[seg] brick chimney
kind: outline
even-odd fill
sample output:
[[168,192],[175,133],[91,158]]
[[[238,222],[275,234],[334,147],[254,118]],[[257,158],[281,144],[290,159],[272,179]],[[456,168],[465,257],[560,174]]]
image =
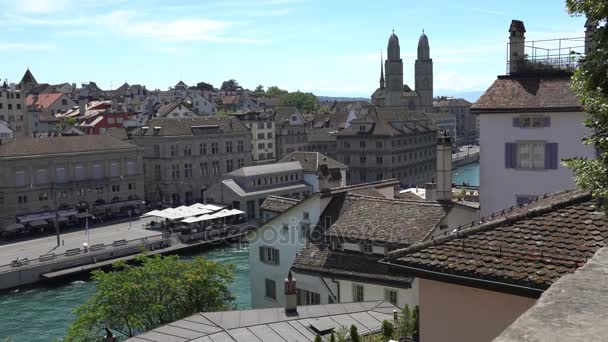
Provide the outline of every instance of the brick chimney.
[[437,143],[437,165],[436,170],[437,174],[436,185],[436,191],[435,200],[440,201],[452,201],[452,138],[447,131],[444,131],[443,135],[438,138]]
[[297,295],[296,280],[292,276],[291,272],[290,270],[288,276],[285,280],[285,310],[286,314],[297,314]]
[[525,55],[525,27],[523,21],[517,20],[512,20],[509,30],[510,35],[509,40],[509,73],[515,73],[521,71],[521,67],[523,63]]

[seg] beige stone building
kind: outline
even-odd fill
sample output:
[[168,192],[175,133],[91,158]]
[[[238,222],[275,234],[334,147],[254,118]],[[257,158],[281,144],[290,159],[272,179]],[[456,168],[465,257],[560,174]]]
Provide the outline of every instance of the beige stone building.
[[337,160],[349,166],[346,176],[346,184],[355,184],[392,178],[396,178],[404,185],[414,185],[423,184],[432,180],[435,173],[436,150],[435,145],[436,131],[432,129],[426,116],[398,107],[386,108],[374,106],[369,106],[360,118],[354,119],[348,123],[348,127],[337,133]]
[[205,192],[210,185],[218,182],[223,174],[251,164],[251,138],[248,128],[237,119],[229,116],[209,116],[207,117],[172,118],[156,118],[149,121],[146,126],[134,130],[131,135],[134,143],[144,148],[145,199],[156,204],[178,205],[202,200],[205,196]]
[[305,151],[308,144],[306,132],[307,123],[304,117],[296,107],[276,107],[275,110],[276,134],[277,154],[278,159],[282,158],[291,153],[297,151]]
[[276,126],[273,113],[269,111],[262,112],[260,111],[251,111],[243,113],[237,113],[231,114],[236,118],[242,122],[251,132],[252,155],[252,159],[254,163],[266,163],[275,161],[277,156],[276,153],[276,139],[275,128]]
[[25,137],[18,137],[0,146],[0,231],[9,227],[22,229],[33,224],[37,226],[51,225],[55,219],[57,209],[62,221],[74,219],[76,212],[88,210],[92,214],[99,214],[124,211],[131,209],[141,209],[144,191],[142,160],[142,149],[134,145],[109,136],[89,135],[84,136],[39,138]]
[[22,91],[16,89],[14,85],[8,85],[5,81],[0,88],[0,121],[6,122],[8,127],[12,130],[14,136],[26,135],[29,129],[29,122],[28,117],[26,114],[26,101]]

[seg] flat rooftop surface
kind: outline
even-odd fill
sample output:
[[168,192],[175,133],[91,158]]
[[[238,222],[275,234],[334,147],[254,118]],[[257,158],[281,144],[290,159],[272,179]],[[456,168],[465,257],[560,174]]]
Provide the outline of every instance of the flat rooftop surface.
[[[300,306],[296,315],[286,315],[284,308],[277,308],[199,313],[152,330],[127,340],[129,342],[163,342],[167,341],[182,342],[190,341],[203,342],[224,342],[241,341],[245,342],[302,341],[313,341],[317,335],[313,327],[325,329],[332,328],[336,331],[343,327],[357,326],[359,334],[366,334],[379,331],[384,320],[393,321],[393,311],[398,308],[388,302],[378,301],[330,304],[324,305]],[[329,340],[329,334],[324,336],[324,340]]]

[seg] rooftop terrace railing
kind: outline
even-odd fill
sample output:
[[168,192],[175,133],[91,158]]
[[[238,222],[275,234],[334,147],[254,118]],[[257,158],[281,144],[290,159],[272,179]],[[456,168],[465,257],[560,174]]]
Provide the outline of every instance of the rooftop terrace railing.
[[585,37],[578,37],[576,38],[565,38],[546,40],[526,41],[524,47],[524,55],[522,59],[512,60],[510,57],[511,43],[507,43],[507,64],[506,66],[507,74],[511,74],[513,69],[511,67],[514,62],[516,66],[517,73],[534,72],[559,72],[568,71],[573,72],[579,65],[581,60],[585,54]]

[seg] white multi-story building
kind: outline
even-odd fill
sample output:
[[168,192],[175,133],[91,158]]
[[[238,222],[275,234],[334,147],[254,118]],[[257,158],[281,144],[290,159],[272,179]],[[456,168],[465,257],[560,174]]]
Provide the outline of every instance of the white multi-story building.
[[[558,69],[566,64],[551,66],[555,61],[536,60],[530,61],[522,56],[533,56],[524,49],[524,29],[523,22],[514,20],[511,26],[511,55],[509,75],[499,77],[472,107],[472,112],[479,114],[480,130],[480,192],[481,214],[485,216],[515,205],[522,205],[538,196],[576,187],[573,172],[561,164],[562,159],[577,157],[595,157],[595,152],[592,146],[582,144],[582,139],[590,133],[583,125],[586,115],[570,86],[571,71]],[[571,61],[569,56],[565,62]]]

